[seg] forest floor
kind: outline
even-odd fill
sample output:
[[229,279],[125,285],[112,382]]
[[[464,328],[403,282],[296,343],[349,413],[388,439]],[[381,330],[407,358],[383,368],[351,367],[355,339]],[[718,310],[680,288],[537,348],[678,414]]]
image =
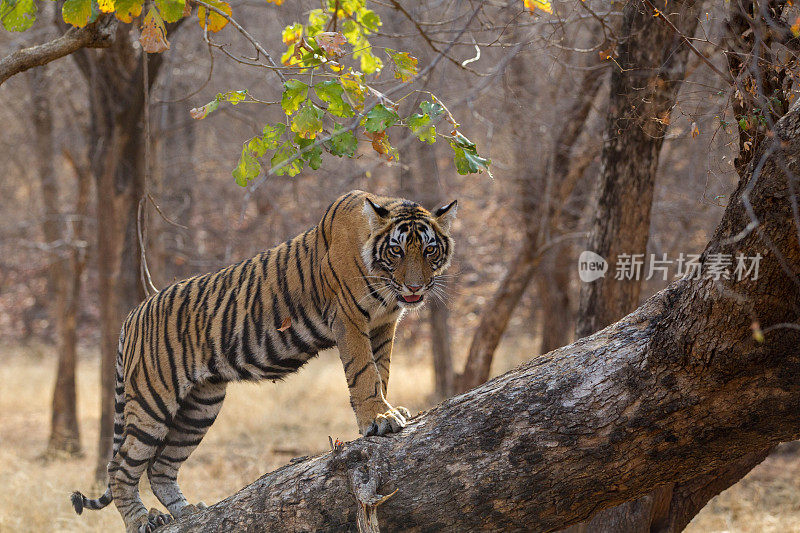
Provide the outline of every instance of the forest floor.
[[[99,380],[97,355],[81,357],[78,374],[81,437],[85,452],[82,458],[45,461],[41,458],[48,436],[50,397],[54,376],[55,360],[52,347],[9,347],[0,345],[0,490],[0,532],[81,531],[121,531],[121,520],[114,507],[77,516],[69,504],[70,491],[79,490],[94,498],[104,489],[92,483],[99,414],[98,396]],[[328,351],[283,383],[232,384],[220,416],[200,446],[181,470],[181,486],[190,502],[203,501],[211,505],[297,456],[316,454],[328,450],[328,436],[346,441],[358,437],[342,370],[335,351]],[[722,532],[800,532],[800,452],[774,454],[736,485],[716,498],[698,515],[686,531],[693,533]],[[433,378],[429,362],[419,354],[405,356],[401,350],[393,361],[388,400],[415,412],[430,407]],[[501,347],[497,371],[504,371],[520,362],[508,357],[508,348]],[[148,508],[158,504],[144,482],[141,491]],[[519,353],[519,341],[503,344]]]

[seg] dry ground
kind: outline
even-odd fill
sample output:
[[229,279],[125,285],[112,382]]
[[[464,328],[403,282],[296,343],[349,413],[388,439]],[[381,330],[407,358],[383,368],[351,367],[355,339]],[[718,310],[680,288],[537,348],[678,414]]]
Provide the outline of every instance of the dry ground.
[[[113,506],[98,512],[87,511],[79,518],[72,510],[67,496],[76,488],[95,497],[102,489],[92,485],[99,407],[97,402],[99,381],[96,356],[80,360],[79,380],[82,441],[86,450],[85,458],[44,462],[40,457],[47,439],[50,390],[53,382],[55,362],[51,349],[38,347],[0,347],[0,532],[99,531],[121,531],[121,520]],[[281,384],[232,384],[221,415],[201,445],[181,470],[181,485],[189,500],[214,503],[295,456],[324,452],[328,447],[328,436],[349,441],[357,436],[341,367],[335,351],[329,351]],[[800,532],[800,458],[790,453],[770,458],[741,482],[715,499],[690,525],[689,532]],[[420,354],[395,357],[390,384],[390,401],[414,410],[426,409],[432,388],[432,375],[428,363]],[[502,348],[498,372],[519,363],[508,357],[508,350]],[[143,497],[147,506],[156,505],[155,497],[143,486]],[[519,341],[509,344],[519,354]]]

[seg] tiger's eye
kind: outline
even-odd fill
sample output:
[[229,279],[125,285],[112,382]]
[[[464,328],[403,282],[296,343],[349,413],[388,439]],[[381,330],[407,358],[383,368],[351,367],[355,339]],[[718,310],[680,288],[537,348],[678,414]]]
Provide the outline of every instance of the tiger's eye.
[[434,245],[428,245],[425,250],[426,255],[427,254],[431,254],[435,252],[436,246]]
[[402,253],[402,249],[400,246],[394,245],[390,247],[390,251],[395,255],[399,255],[398,256]]

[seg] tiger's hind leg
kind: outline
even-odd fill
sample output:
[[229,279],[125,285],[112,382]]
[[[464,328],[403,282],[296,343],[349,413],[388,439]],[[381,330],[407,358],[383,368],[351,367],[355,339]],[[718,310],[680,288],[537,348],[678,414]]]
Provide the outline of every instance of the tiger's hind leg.
[[177,482],[178,469],[199,444],[216,418],[222,406],[226,391],[226,382],[205,381],[196,385],[182,401],[169,429],[164,446],[151,462],[148,468],[148,477],[154,494],[173,516],[178,517],[183,513],[196,511],[202,504],[194,505],[188,504]]
[[178,410],[178,400],[160,396],[156,397],[148,389],[148,397],[139,397],[126,402],[124,415],[125,425],[121,445],[109,464],[109,480],[115,504],[125,521],[127,533],[147,533],[172,519],[168,516],[153,509],[149,514],[140,498],[138,485],[142,475],[164,441],[168,432],[168,422]]

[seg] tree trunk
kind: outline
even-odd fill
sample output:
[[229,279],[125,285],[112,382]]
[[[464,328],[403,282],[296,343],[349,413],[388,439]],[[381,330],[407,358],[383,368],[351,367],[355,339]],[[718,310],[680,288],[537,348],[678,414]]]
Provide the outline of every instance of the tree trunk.
[[[80,435],[77,412],[77,400],[75,375],[77,356],[76,317],[84,251],[76,248],[74,241],[81,237],[79,231],[70,235],[61,229],[66,225],[61,215],[58,181],[56,174],[53,116],[51,103],[49,78],[44,66],[31,70],[30,76],[33,113],[33,124],[36,135],[39,171],[44,209],[42,226],[46,241],[53,248],[50,260],[48,291],[51,304],[51,315],[55,324],[58,354],[56,376],[52,399],[51,424],[46,456],[57,456],[62,454],[77,455],[81,453]],[[79,213],[87,192],[79,180],[78,200],[77,204]]]
[[541,314],[541,340],[540,353],[546,353],[569,343],[573,328],[569,326],[574,323],[570,302],[570,291],[569,286],[574,270],[571,265],[572,247],[565,243],[556,252],[548,254],[544,268],[540,267],[536,275],[538,304]]
[[[640,308],[604,330],[529,362],[469,392],[446,401],[416,419],[396,436],[361,438],[329,454],[296,460],[207,510],[183,518],[160,531],[217,531],[352,530],[357,511],[396,491],[376,512],[384,530],[468,531],[473,529],[551,531],[585,520],[601,510],[652,493],[656,487],[695,480],[771,446],[800,436],[800,289],[800,244],[793,212],[800,173],[800,112],[796,109],[779,122],[774,141],[755,158],[765,164],[741,181],[700,261],[706,267],[715,254],[761,258],[757,273],[727,278],[680,279],[645,302]],[[755,219],[758,229],[746,230]]]
[[[621,254],[645,254],[648,239],[653,192],[660,151],[669,122],[670,113],[684,77],[689,50],[677,34],[640,0],[630,0],[625,6],[623,14],[622,40],[612,77],[602,156],[597,207],[587,249],[605,258],[609,263],[609,270],[604,278],[582,285],[576,334],[579,338],[593,333],[625,315],[638,305],[641,280],[615,279],[614,264]],[[697,24],[700,2],[671,0],[662,10],[672,14],[670,20],[684,35],[693,36]]]
[[[97,202],[97,248],[100,308],[101,352],[101,411],[98,446],[98,460],[95,473],[98,480],[104,479],[111,451],[113,433],[115,364],[121,324],[128,312],[144,298],[144,291],[140,284],[137,221],[138,202],[145,192],[144,135],[142,121],[144,105],[142,57],[133,48],[127,28],[120,26],[112,47],[101,51],[82,50],[72,55],[88,83],[91,108],[90,138],[92,170],[96,180]],[[151,86],[163,61],[160,55],[153,55],[148,61],[148,79]]]
[[[770,138],[770,131],[774,123],[789,109],[791,84],[784,83],[787,77],[787,65],[776,68],[772,46],[773,39],[780,34],[771,32],[772,24],[765,21],[767,16],[773,20],[780,20],[785,5],[785,1],[771,1],[756,8],[752,1],[731,3],[727,29],[728,48],[733,52],[727,54],[729,71],[735,75],[742,86],[760,86],[760,91],[752,98],[732,98],[732,108],[735,117],[755,117],[759,109],[768,111],[764,114],[769,118],[763,122],[748,120],[744,129],[739,121],[739,153],[735,161],[735,168],[740,176],[745,175],[749,166],[753,165],[753,156],[761,143]],[[673,487],[668,512],[653,523],[653,529],[662,533],[677,533],[683,530],[695,515],[715,496],[737,482],[770,454],[775,447],[771,446],[746,455],[735,462],[720,467],[711,472]]]
[[451,338],[449,324],[449,310],[443,302],[433,302],[428,305],[429,322],[431,330],[431,348],[433,361],[435,385],[434,395],[439,399],[449,398],[454,392],[454,380],[455,376],[452,361]]
[[489,376],[494,353],[520,300],[535,272],[544,250],[550,243],[553,229],[559,226],[562,205],[572,192],[571,186],[579,179],[591,158],[569,158],[578,139],[583,130],[594,99],[602,83],[602,76],[595,70],[587,70],[575,99],[565,114],[565,119],[554,143],[553,159],[547,171],[545,187],[551,199],[536,205],[534,199],[541,196],[541,182],[535,177],[535,169],[524,178],[522,195],[527,205],[523,207],[526,224],[523,242],[494,295],[481,314],[481,320],[472,338],[464,371],[459,377],[457,389],[462,392],[485,382]]

